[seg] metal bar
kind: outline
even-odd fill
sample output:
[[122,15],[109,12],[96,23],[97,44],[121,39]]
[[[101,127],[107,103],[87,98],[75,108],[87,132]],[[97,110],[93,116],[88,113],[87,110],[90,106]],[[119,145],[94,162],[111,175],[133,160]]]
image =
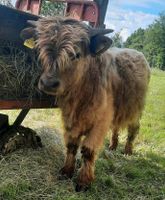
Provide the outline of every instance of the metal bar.
[[106,14],[109,1],[110,0],[94,0],[94,3],[95,1],[100,9],[99,10],[99,20],[98,27],[103,28],[105,28],[105,24],[104,23]]
[[0,108],[1,110],[14,109],[24,109],[33,108],[37,109],[44,108],[56,108],[57,106],[56,102],[57,100],[53,98],[51,100],[50,96],[48,99],[43,99],[43,100],[41,99],[29,101],[25,99],[26,100],[0,100]]
[[3,132],[8,130],[9,126],[8,119],[8,115],[2,114],[0,112],[0,137],[3,133]]
[[31,109],[25,109],[21,110],[21,111],[13,124],[12,128],[13,127],[15,128],[19,126],[20,126],[23,121],[30,110]]

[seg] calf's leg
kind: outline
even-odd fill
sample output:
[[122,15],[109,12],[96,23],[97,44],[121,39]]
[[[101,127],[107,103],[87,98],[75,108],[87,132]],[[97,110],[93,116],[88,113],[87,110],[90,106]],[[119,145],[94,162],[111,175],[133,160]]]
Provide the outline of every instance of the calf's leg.
[[133,143],[137,135],[138,135],[140,126],[139,121],[137,122],[132,124],[128,126],[128,132],[127,141],[125,147],[125,151],[124,153],[128,155],[131,155],[133,150],[132,151],[133,147]]
[[68,178],[72,178],[73,174],[74,174],[76,158],[75,158],[77,153],[77,149],[78,150],[81,138],[82,137],[78,137],[74,138],[76,137],[73,138],[70,134],[66,132],[64,136],[66,146],[67,150],[65,162],[64,166],[60,171],[60,173],[63,177]]
[[102,146],[105,136],[106,133],[108,129],[108,126],[104,124],[99,124],[98,122],[97,126],[92,129],[91,132],[87,135],[82,144],[82,150],[81,148],[82,158],[82,166],[81,166],[78,178],[76,187],[76,191],[78,192],[82,190],[86,190],[90,184],[94,179],[94,168],[95,164],[96,156],[100,147]]
[[89,185],[90,185],[90,184],[94,179],[94,166],[95,162],[96,154],[95,150],[89,148],[83,145],[81,150],[83,163],[81,168],[80,171],[78,178],[78,179],[76,187],[76,191],[78,192],[82,190],[87,190]]
[[110,142],[109,150],[116,150],[116,149],[118,145],[118,128],[114,128],[113,130],[112,128],[112,138]]

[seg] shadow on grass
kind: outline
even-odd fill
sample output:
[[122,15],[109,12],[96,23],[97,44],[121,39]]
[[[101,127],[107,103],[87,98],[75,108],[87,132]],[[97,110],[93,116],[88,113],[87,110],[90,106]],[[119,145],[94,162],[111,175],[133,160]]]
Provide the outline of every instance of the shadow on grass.
[[68,180],[62,181],[58,180],[58,170],[62,167],[64,160],[64,146],[62,140],[62,135],[56,130],[44,127],[37,130],[41,137],[44,145],[42,149],[35,150],[29,149],[19,150],[1,158],[0,163],[0,199],[5,200],[17,200],[21,199],[28,200],[32,199],[37,200],[41,199],[50,200],[87,200],[95,200],[140,199],[158,199],[163,200],[165,197],[165,190],[164,186],[165,180],[165,157],[152,152],[144,153],[140,151],[131,156],[125,156],[120,152],[122,145],[115,153],[108,152],[107,147],[101,153],[96,163],[96,179],[87,193],[76,193],[74,189],[77,172],[77,170],[73,180]]
[[[115,152],[110,152],[105,149],[101,154],[96,164],[97,165],[96,170],[98,178],[96,182],[97,186],[97,190],[99,188],[100,192],[105,191],[112,195],[112,199],[159,199],[161,200],[165,198],[165,156],[157,154],[152,152],[148,152],[144,153],[140,151],[131,156],[126,156],[121,153],[121,148],[122,150],[124,145],[120,145],[119,149]],[[109,191],[109,186],[110,186],[113,191]]]

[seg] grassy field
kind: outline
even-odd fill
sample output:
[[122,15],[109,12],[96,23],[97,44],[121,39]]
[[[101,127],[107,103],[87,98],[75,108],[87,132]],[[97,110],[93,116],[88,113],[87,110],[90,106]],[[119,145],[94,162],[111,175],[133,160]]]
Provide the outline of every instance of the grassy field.
[[[140,133],[136,141],[134,155],[130,156],[124,156],[122,152],[124,145],[126,134],[122,133],[120,137],[120,144],[118,150],[112,153],[108,151],[108,143],[109,133],[105,141],[105,146],[100,155],[96,163],[96,179],[87,193],[76,193],[74,189],[77,172],[72,180],[62,181],[58,180],[58,171],[62,166],[64,159],[64,149],[62,137],[63,130],[59,110],[32,110],[24,122],[24,125],[35,129],[42,139],[44,147],[38,150],[28,149],[18,150],[4,157],[0,156],[0,200],[87,200],[136,200],[165,200],[165,72],[154,70],[152,74],[145,111],[141,123],[141,128]],[[18,112],[19,111],[4,111],[10,115],[11,124]],[[80,154],[78,157],[77,169],[80,164]]]

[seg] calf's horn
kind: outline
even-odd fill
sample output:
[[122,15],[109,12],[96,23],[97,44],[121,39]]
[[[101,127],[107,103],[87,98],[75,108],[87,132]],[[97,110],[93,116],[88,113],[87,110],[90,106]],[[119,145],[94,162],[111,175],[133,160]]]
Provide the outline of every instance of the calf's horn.
[[37,26],[37,21],[31,20],[26,21],[29,22],[27,23],[35,27]]
[[92,37],[98,35],[104,35],[110,33],[111,33],[115,30],[109,29],[105,29],[101,28],[103,29],[96,28],[92,28],[90,31],[90,36]]

